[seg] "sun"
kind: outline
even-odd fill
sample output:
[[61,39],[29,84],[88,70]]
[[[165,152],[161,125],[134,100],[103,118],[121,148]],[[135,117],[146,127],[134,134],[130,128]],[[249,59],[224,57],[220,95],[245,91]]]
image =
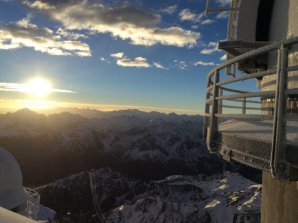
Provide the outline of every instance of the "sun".
[[35,97],[39,98],[43,98],[49,95],[53,90],[51,82],[45,79],[40,77],[37,77],[33,79],[28,81],[24,86],[25,86],[25,91]]

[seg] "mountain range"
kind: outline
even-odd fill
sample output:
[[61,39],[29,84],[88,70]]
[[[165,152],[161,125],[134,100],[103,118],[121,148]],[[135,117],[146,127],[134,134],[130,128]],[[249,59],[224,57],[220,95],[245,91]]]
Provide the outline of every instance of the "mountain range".
[[41,202],[52,209],[57,210],[59,222],[66,223],[88,222],[89,223],[97,222],[114,223],[165,223],[169,222],[202,223],[233,222],[235,213],[241,213],[244,211],[253,210],[259,212],[261,195],[261,185],[253,182],[236,173],[227,172],[211,175],[202,174],[190,176],[184,175],[172,175],[160,180],[146,180],[125,176],[109,168],[103,168],[96,171],[88,172],[83,172],[38,188],[41,198]]
[[202,138],[202,130],[203,118],[199,116],[192,116],[160,113],[156,112],[144,112],[137,110],[129,110],[109,112],[103,112],[91,110],[76,110],[78,114],[65,112],[47,115],[40,114],[27,109],[23,109],[13,113],[9,113],[0,116],[0,145],[14,155],[20,164],[26,185],[42,185],[81,171],[109,167],[126,174],[149,179],[159,179],[172,174],[190,174],[205,173],[210,174],[222,171],[224,162],[216,156],[209,153]]

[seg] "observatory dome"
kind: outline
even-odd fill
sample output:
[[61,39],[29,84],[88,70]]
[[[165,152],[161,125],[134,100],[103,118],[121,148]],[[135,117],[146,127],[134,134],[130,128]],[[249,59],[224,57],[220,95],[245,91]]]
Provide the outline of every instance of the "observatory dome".
[[7,209],[11,209],[15,208],[24,203],[27,199],[27,194],[23,187],[23,182],[22,173],[20,169],[19,165],[15,158],[7,151],[0,147],[0,206]]

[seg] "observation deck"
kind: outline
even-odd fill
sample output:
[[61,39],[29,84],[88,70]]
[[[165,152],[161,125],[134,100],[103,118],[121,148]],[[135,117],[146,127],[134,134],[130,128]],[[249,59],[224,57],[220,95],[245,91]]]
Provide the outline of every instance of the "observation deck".
[[[298,63],[297,59],[298,47],[298,37],[294,37],[278,42],[273,42],[239,55],[218,66],[209,73],[207,79],[204,131],[203,135],[207,143],[209,151],[213,153],[219,153],[227,160],[234,160],[258,169],[263,170],[270,171],[275,178],[290,181],[298,181],[298,84],[294,83],[297,79]],[[275,58],[275,63],[269,67],[264,67],[255,69],[250,72],[239,70],[239,66],[247,61],[254,60],[264,56],[266,57]],[[271,89],[268,90],[264,87],[257,87],[256,84],[266,77],[271,79],[269,79]],[[229,71],[230,67],[238,67],[233,75],[226,75],[225,69]]]

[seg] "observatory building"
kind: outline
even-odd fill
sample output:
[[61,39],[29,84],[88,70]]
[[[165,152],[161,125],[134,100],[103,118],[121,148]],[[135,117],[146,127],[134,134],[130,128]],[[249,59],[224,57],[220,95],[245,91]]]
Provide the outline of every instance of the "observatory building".
[[261,219],[261,223],[298,223],[298,217],[298,21],[298,0],[232,0],[230,8],[214,8],[212,0],[207,0],[206,13],[229,11],[229,18],[227,36],[227,40],[219,42],[218,47],[227,53],[227,61],[213,69],[208,75],[207,81],[205,112],[204,136],[210,152],[220,154],[228,161],[233,160],[263,171],[263,184]]
[[12,155],[4,149],[0,147],[0,223],[11,223],[22,222],[27,223],[36,222],[34,220],[46,223],[51,223],[55,222],[56,213],[52,210],[40,204],[40,196],[38,192],[32,189],[23,187],[23,179],[21,170],[18,163]]

